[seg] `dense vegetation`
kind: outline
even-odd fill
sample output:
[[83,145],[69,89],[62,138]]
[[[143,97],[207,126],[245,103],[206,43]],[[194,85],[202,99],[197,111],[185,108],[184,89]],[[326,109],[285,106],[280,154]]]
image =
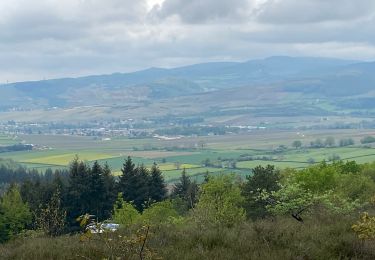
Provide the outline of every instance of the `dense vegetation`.
[[[56,172],[51,179],[47,174],[38,177],[26,178],[17,184],[9,184],[0,201],[0,240],[7,243],[0,247],[0,253],[6,259],[165,259],[373,259],[375,255],[373,244],[375,237],[375,198],[375,163],[360,165],[353,161],[336,161],[329,164],[325,162],[302,170],[288,169],[280,171],[273,166],[257,167],[244,179],[231,175],[205,176],[203,183],[198,184],[190,179],[184,169],[178,182],[168,190],[161,173],[156,164],[150,169],[134,163],[129,156],[123,164],[122,173],[118,180],[113,177],[108,166],[97,163],[90,166],[76,158],[66,173]],[[85,227],[91,214],[95,215],[96,223],[109,221],[121,224],[118,231],[93,234]],[[79,224],[76,219],[81,216]]]

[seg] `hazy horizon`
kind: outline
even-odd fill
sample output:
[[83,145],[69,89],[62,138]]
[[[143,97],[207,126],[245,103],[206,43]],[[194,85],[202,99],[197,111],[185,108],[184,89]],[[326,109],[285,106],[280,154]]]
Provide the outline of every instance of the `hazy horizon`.
[[349,61],[354,63],[371,62],[375,62],[375,60],[363,60],[347,59],[331,57],[307,56],[296,56],[276,55],[271,56],[261,57],[255,59],[235,60],[229,60],[231,61],[226,60],[208,61],[207,62],[203,61],[199,63],[192,63],[184,64],[176,66],[160,66],[144,67],[127,71],[116,71],[104,73],[89,74],[85,74],[73,76],[67,74],[63,76],[59,77],[46,78],[36,79],[29,79],[17,81],[0,82],[0,85],[27,82],[34,82],[48,80],[71,79],[81,78],[93,76],[104,76],[116,74],[130,74],[155,69],[167,70],[172,69],[176,69],[194,66],[202,64],[221,63],[244,63],[254,61],[260,61],[275,58],[289,58],[296,59],[300,58],[313,59],[329,59],[336,60]]

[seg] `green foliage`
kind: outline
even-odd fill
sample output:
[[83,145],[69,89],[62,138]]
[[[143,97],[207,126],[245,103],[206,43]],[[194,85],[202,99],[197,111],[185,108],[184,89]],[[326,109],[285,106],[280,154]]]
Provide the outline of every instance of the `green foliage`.
[[265,191],[268,192],[276,191],[280,189],[279,183],[280,179],[280,173],[276,170],[274,166],[269,165],[266,167],[258,166],[252,170],[252,174],[246,177],[247,181],[241,187],[242,194],[245,198],[244,207],[247,213],[247,216],[254,219],[258,218],[262,218],[267,215],[266,202],[258,199],[260,193]]
[[336,187],[334,189],[335,194],[341,197],[346,198],[353,200],[357,200],[362,203],[369,202],[371,198],[375,192],[375,183],[370,177],[363,174],[347,174],[339,176]]
[[320,148],[324,147],[324,145],[323,141],[319,138],[318,137],[315,141],[311,141],[310,144],[311,147],[314,148]]
[[294,142],[293,140],[292,146],[296,148],[297,149],[301,148],[302,146],[302,142],[299,140],[295,140]]
[[137,209],[141,212],[151,204],[160,201],[166,197],[166,185],[164,179],[160,170],[155,163],[151,169],[151,173],[144,165],[138,165],[136,168],[132,160],[129,156],[123,165],[123,166],[119,184],[119,191],[122,192],[125,201],[132,202]]
[[149,202],[148,185],[149,184],[148,179],[149,173],[147,169],[142,165],[136,168],[132,161],[131,157],[128,157],[123,166],[122,171],[122,175],[120,176],[119,191],[122,192],[124,200],[128,202],[132,202],[137,209],[137,210],[141,211],[145,208],[145,204]]
[[156,163],[154,163],[151,169],[148,186],[149,186],[149,199],[153,202],[159,202],[163,200],[166,196],[167,193],[166,186],[164,179],[161,172]]
[[232,175],[222,175],[215,177],[211,177],[208,182],[202,185],[201,194],[196,207],[193,212],[193,217],[198,225],[207,227],[213,225],[219,227],[230,227],[242,222],[245,218],[245,211],[241,206],[244,200],[240,190],[239,185],[235,183],[235,177]]
[[375,190],[375,184],[369,177],[359,174],[361,168],[354,162],[336,162],[332,164],[321,163],[322,164],[298,171],[294,170],[289,170],[284,172],[285,177],[282,181],[281,189],[274,192],[263,190],[259,200],[268,203],[267,209],[274,214],[291,214],[295,217],[299,217],[302,212],[307,212],[314,207],[320,205],[333,212],[342,213],[347,214],[367,204]]
[[277,215],[293,214],[311,206],[319,200],[319,198],[309,191],[304,189],[300,184],[296,183],[289,183],[285,186],[281,185],[280,190],[268,192],[265,190],[262,191],[257,200],[267,203],[267,208],[270,213]]
[[327,137],[324,143],[325,146],[327,147],[331,147],[335,146],[336,142],[334,137],[330,136],[331,137]]
[[355,144],[355,141],[351,138],[343,138],[345,139],[340,139],[339,144],[340,147],[350,146]]
[[322,206],[326,209],[334,213],[348,214],[361,207],[363,205],[357,200],[352,200],[338,195],[331,191],[327,191],[323,193],[314,193],[308,190],[305,190],[299,183],[289,183],[288,185],[284,186],[278,191],[269,193],[263,192],[259,198],[262,201],[270,202],[267,207],[270,212],[275,215],[291,215],[298,220],[302,221],[301,213],[311,212],[316,206]]
[[100,221],[109,217],[111,212],[110,212],[114,202],[115,186],[114,179],[111,175],[108,166],[102,167],[96,160],[92,167],[81,161],[80,162],[77,156],[71,163],[69,171],[69,181],[67,195],[67,201],[69,201],[69,205],[67,210],[68,220],[70,224],[75,223],[76,217],[87,213],[95,215]]
[[367,136],[363,138],[362,138],[360,142],[363,144],[375,143],[375,137],[371,136]]
[[115,222],[116,223],[126,227],[131,225],[135,223],[139,220],[140,216],[139,212],[137,210],[131,203],[127,202],[123,199],[123,196],[120,192],[114,206],[113,212],[114,212],[112,217]]
[[171,201],[167,200],[165,201],[159,202],[152,204],[152,206],[144,210],[141,217],[142,221],[150,225],[157,225],[171,223],[175,223],[180,221],[179,215],[176,209],[175,210],[175,206]]
[[297,171],[289,170],[289,174],[288,172],[284,173],[292,177],[289,181],[300,183],[305,190],[309,190],[313,192],[322,192],[334,189],[337,185],[342,176],[348,174],[356,174],[362,169],[354,162],[345,162],[340,161],[330,164],[324,163],[301,170]]
[[4,242],[10,239],[15,235],[25,229],[28,224],[30,224],[32,217],[31,213],[27,204],[22,201],[21,195],[17,186],[13,185],[9,189],[0,200],[0,242]]
[[186,172],[186,169],[183,169],[181,176],[178,182],[174,185],[173,190],[171,196],[173,198],[179,198],[183,201],[183,205],[180,209],[181,212],[186,212],[190,209],[194,207],[198,199],[198,186],[196,182],[194,181],[192,182]]

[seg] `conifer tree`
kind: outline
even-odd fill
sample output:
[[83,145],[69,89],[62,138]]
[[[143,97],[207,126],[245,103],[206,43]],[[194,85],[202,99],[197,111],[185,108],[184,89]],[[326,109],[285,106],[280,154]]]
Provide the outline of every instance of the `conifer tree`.
[[135,189],[133,185],[131,185],[135,182],[136,176],[135,166],[130,156],[128,156],[128,157],[124,163],[122,168],[121,170],[122,172],[118,186],[119,186],[118,191],[122,193],[123,195],[124,200],[129,201],[133,198],[133,194],[135,193]]
[[149,192],[150,200],[153,202],[159,202],[163,200],[166,196],[167,193],[166,186],[162,173],[158,167],[156,163],[154,163],[151,169],[151,172],[149,182]]
[[77,156],[70,164],[69,175],[69,179],[67,199],[68,203],[67,216],[68,221],[73,225],[76,224],[76,218],[84,214],[89,213],[89,202],[90,198],[88,192],[89,194],[89,175],[90,169],[85,163],[81,161],[80,162]]
[[88,207],[88,212],[85,213],[95,214],[98,219],[102,219],[103,215],[102,209],[105,198],[105,191],[103,174],[103,170],[99,163],[95,161],[89,173],[88,180],[88,193],[84,195],[88,196],[87,197]]
[[187,209],[193,208],[196,202],[197,202],[198,194],[198,186],[196,182],[194,181],[192,182],[186,172],[186,169],[183,169],[181,176],[178,183],[176,183],[173,189],[172,193],[172,197],[176,197],[181,198],[184,202]]
[[150,193],[150,186],[149,188],[150,180],[150,173],[148,169],[142,164],[138,166],[137,167],[135,171],[135,177],[133,182],[134,192],[132,196],[132,199],[126,201],[133,201],[134,205],[138,210],[142,212],[144,208],[148,207],[152,201],[151,202]]
[[108,218],[111,216],[112,209],[115,202],[117,198],[117,194],[116,183],[114,178],[111,172],[111,170],[107,162],[104,165],[103,170],[103,174],[102,174],[104,185],[104,193],[102,205],[102,211],[103,217]]

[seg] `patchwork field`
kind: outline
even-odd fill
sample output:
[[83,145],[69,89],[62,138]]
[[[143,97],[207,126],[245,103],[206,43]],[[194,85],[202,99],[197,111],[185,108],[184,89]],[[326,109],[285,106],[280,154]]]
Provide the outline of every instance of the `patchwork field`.
[[[0,136],[0,145],[7,145],[22,142],[36,145],[35,149],[31,151],[1,153],[0,157],[14,160],[30,168],[34,168],[42,171],[48,168],[54,169],[67,167],[72,159],[76,156],[85,161],[92,164],[96,159],[101,163],[108,163],[116,176],[119,174],[125,158],[131,156],[136,164],[143,164],[149,167],[156,162],[162,171],[167,181],[172,182],[179,178],[181,171],[185,168],[187,173],[199,179],[207,172],[214,174],[235,172],[240,175],[250,174],[251,169],[259,165],[272,164],[279,168],[303,168],[311,164],[334,159],[355,160],[362,163],[375,161],[375,148],[361,146],[359,140],[365,136],[374,134],[374,130],[326,130],[324,131],[307,131],[303,132],[285,131],[255,131],[245,135],[210,136],[204,137],[187,137],[177,140],[160,140],[155,138],[139,139],[116,138],[108,141],[104,141],[89,137],[85,137],[61,135],[26,135],[15,137]],[[347,147],[319,148],[310,148],[309,143],[318,138],[323,139],[330,136],[334,137],[337,143],[342,138],[353,138],[357,144]],[[296,149],[291,145],[294,140],[300,140],[303,144],[302,148]],[[275,149],[281,145],[285,146],[281,152]]]
[[19,143],[19,139],[16,137],[9,136],[5,135],[0,135],[0,146],[4,146],[11,145]]

